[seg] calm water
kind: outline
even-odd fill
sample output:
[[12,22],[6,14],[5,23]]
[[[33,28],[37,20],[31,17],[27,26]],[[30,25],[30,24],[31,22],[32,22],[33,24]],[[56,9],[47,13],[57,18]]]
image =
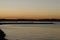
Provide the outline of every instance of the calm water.
[[7,34],[6,38],[10,40],[60,40],[60,23],[56,23],[58,24],[14,24],[10,25],[12,24],[6,25],[0,25],[0,28]]

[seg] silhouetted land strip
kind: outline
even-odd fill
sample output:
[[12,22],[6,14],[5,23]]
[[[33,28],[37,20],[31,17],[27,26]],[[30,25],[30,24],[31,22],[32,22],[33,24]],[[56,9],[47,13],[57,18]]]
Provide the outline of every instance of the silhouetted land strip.
[[0,21],[59,21],[60,23],[60,19],[0,19]]
[[[60,19],[0,19],[0,24],[54,24],[56,24],[52,22],[60,22]],[[19,22],[25,21],[24,23],[13,23],[15,22],[19,21],[17,22],[21,21]],[[37,22],[43,22],[41,23],[33,23],[34,21]],[[5,23],[3,22],[6,22],[9,21],[11,22]],[[30,21],[28,23],[25,22],[27,21]],[[3,23],[1,23],[2,21]],[[44,23],[44,22],[45,22],[46,23]],[[48,22],[50,23],[47,23]]]

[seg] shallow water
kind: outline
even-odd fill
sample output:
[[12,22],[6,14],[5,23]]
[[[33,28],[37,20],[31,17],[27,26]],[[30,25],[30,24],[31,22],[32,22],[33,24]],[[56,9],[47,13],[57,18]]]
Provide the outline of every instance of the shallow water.
[[60,40],[60,24],[7,24],[9,25],[5,24],[7,25],[0,25],[0,28],[7,34],[6,38],[10,40]]

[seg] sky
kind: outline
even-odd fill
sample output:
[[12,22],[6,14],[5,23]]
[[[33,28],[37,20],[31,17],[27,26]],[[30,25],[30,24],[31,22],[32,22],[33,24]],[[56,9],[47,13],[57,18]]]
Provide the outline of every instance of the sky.
[[18,18],[31,19],[29,18],[34,19],[41,19],[50,18],[48,19],[53,18],[60,19],[60,0],[0,0],[0,18]]

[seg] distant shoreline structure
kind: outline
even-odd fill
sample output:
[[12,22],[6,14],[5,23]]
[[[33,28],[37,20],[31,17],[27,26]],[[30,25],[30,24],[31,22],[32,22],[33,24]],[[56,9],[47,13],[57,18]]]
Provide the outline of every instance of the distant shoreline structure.
[[54,23],[0,23],[0,25],[5,24],[56,24]]
[[0,21],[0,24],[55,24],[53,22],[41,21]]
[[60,19],[0,19],[0,24],[56,24],[53,22],[60,22]]

